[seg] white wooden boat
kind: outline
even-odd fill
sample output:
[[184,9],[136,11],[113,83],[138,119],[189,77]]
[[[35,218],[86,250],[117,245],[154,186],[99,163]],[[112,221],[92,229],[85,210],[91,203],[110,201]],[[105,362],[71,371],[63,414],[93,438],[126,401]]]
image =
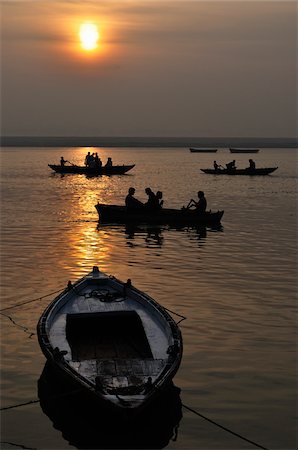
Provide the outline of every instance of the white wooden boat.
[[92,272],[73,284],[69,283],[68,288],[59,295],[46,309],[40,318],[37,328],[39,343],[46,358],[75,385],[83,389],[95,399],[118,411],[138,411],[161,393],[164,387],[168,385],[179,368],[182,356],[182,337],[177,324],[162,306],[148,296],[132,286],[130,280],[124,283],[102,272],[95,266]]

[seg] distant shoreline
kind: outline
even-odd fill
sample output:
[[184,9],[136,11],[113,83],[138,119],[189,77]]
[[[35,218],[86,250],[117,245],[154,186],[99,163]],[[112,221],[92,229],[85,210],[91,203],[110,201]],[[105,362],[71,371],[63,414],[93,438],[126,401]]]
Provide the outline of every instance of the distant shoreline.
[[232,147],[275,148],[298,148],[298,139],[296,138],[209,138],[203,138],[197,137],[193,138],[183,137],[167,137],[163,138],[159,137],[60,137],[12,136],[2,136],[0,139],[0,146],[3,147],[150,147],[154,148],[159,147],[216,147],[227,148]]

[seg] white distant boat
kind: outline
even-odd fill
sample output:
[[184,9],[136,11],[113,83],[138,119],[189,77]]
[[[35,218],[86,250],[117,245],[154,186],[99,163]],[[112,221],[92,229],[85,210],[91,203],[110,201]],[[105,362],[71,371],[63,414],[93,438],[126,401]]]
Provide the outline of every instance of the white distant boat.
[[230,148],[230,152],[233,153],[258,153],[259,151],[259,149],[253,148]]
[[164,308],[151,298],[131,285],[130,280],[124,283],[102,272],[95,266],[92,272],[73,284],[69,283],[68,288],[59,295],[46,309],[40,318],[37,328],[39,343],[44,354],[55,369],[71,384],[83,391],[91,398],[115,411],[128,413],[138,411],[159,395],[172,380],[180,365],[182,354],[182,337],[178,326]]
[[218,149],[216,148],[204,148],[190,147],[190,152],[207,153],[213,153],[217,152]]

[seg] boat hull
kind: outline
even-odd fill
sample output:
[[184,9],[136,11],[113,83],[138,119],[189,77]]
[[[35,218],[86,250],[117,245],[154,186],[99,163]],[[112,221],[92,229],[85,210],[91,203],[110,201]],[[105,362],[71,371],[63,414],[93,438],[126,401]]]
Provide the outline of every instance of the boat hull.
[[260,176],[267,175],[275,171],[279,167],[274,167],[272,168],[264,168],[248,169],[250,168],[242,169],[229,170],[225,169],[199,169],[203,172],[207,174],[220,175],[233,175],[254,176]]
[[230,153],[258,153],[259,151],[259,149],[242,149],[234,148],[230,148]]
[[156,211],[137,209],[129,211],[126,207],[117,205],[107,205],[98,203],[95,207],[99,215],[100,222],[105,223],[130,223],[135,224],[140,223],[178,225],[198,225],[214,226],[219,225],[225,211],[210,212],[202,213],[200,214],[193,210],[183,209],[179,210],[173,209],[163,209]]
[[106,167],[104,166],[99,169],[97,168],[92,168],[84,166],[75,166],[77,165],[65,166],[48,164],[49,167],[57,173],[64,174],[80,174],[92,176],[111,175],[121,175],[126,173],[136,165],[117,165],[110,167]]
[[204,148],[200,148],[190,147],[190,152],[199,153],[216,153],[218,149]]
[[179,327],[165,309],[150,297],[138,290],[129,283],[124,283],[99,271],[95,270],[65,290],[49,305],[41,316],[37,326],[37,333],[40,346],[45,356],[56,372],[87,397],[116,413],[130,415],[140,411],[161,393],[172,380],[180,365],[183,351],[182,339]]

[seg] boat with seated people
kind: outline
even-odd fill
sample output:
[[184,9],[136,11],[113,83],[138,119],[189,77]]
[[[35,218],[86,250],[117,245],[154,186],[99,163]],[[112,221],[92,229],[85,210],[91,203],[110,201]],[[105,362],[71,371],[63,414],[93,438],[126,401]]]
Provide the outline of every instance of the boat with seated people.
[[278,169],[278,167],[266,168],[257,168],[253,169],[248,167],[249,168],[241,169],[226,169],[222,168],[214,169],[199,169],[203,172],[207,174],[222,175],[241,175],[254,176],[267,175],[273,172]]
[[126,173],[134,167],[135,167],[135,164],[127,165],[118,165],[95,167],[80,166],[72,164],[73,165],[60,165],[48,164],[49,167],[56,172],[62,174],[82,174],[91,176],[110,175],[121,175]]
[[150,297],[133,286],[129,280],[125,283],[102,272],[95,265],[92,272],[82,278],[74,284],[68,283],[68,287],[49,305],[40,317],[37,327],[38,340],[44,354],[53,367],[70,382],[90,396],[115,412],[139,411],[159,395],[172,380],[180,365],[183,349],[181,333],[177,324],[164,308]]
[[129,209],[125,206],[97,203],[95,207],[99,215],[100,222],[105,223],[119,223],[123,224],[128,223],[166,224],[171,225],[207,225],[207,226],[219,225],[225,211],[210,212],[199,213],[195,210],[185,208],[179,209],[161,208],[156,210],[152,210],[145,207],[141,208]]

